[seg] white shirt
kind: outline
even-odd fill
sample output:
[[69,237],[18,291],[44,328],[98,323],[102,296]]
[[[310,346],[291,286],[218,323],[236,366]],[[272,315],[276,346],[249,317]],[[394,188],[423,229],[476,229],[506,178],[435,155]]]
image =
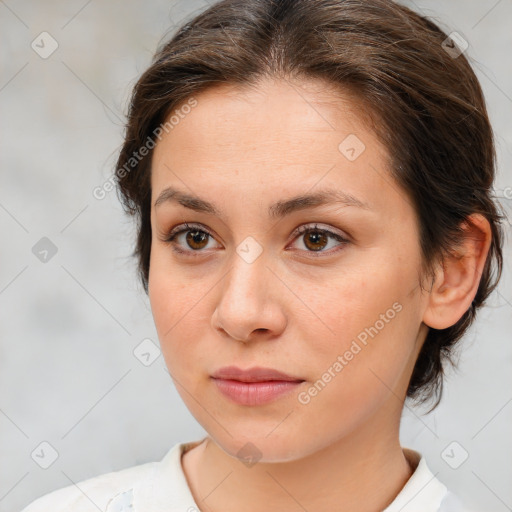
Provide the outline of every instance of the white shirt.
[[[181,454],[201,443],[203,440],[175,444],[160,462],[150,462],[91,478],[52,492],[37,499],[20,512],[104,512],[199,512],[199,507],[195,502],[182,468]],[[400,492],[393,501],[383,512],[470,512],[455,495],[442,484],[429,469],[424,458],[419,452],[406,448],[402,448],[407,459],[415,470]]]

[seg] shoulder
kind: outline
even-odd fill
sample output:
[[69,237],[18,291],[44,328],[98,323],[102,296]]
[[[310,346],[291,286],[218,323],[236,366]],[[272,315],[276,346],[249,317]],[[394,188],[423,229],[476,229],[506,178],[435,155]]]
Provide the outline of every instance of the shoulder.
[[128,496],[133,486],[147,474],[158,463],[151,462],[135,466],[118,471],[108,473],[82,481],[54,491],[37,499],[24,508],[21,512],[95,512],[106,510],[113,498],[120,499],[123,494]]
[[417,512],[421,510],[423,512],[475,512],[462,501],[461,498],[448,489],[444,483],[436,477],[437,474],[432,473],[425,459],[421,453],[410,448],[403,447],[403,451],[406,458],[409,462],[413,472],[409,479],[393,501],[383,512]]
[[203,442],[203,440],[176,443],[160,461],[150,462],[91,478],[49,493],[37,499],[20,512],[99,512],[121,512],[126,511],[151,512],[158,510],[180,511],[198,509],[189,488],[181,463],[181,457],[183,453]]
[[448,491],[445,496],[440,505],[439,512],[475,512],[474,510],[468,507],[468,505],[461,500],[460,497],[451,491]]

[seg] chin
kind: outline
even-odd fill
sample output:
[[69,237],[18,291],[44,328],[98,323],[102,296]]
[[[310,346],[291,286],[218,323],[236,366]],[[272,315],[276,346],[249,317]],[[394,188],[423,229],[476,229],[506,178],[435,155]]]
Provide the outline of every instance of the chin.
[[255,430],[253,435],[248,435],[246,430],[244,434],[239,434],[230,429],[231,436],[223,431],[221,436],[209,434],[214,443],[227,454],[245,464],[249,467],[255,463],[280,463],[296,460],[308,455],[308,453],[315,451],[315,447],[312,446],[309,451],[301,439],[296,439],[283,429],[281,436],[277,432],[269,433],[272,430],[266,429],[259,431]]

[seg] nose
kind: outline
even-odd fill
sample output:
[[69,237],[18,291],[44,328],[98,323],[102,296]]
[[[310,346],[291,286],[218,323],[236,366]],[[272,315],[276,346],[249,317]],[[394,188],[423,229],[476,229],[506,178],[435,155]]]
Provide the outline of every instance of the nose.
[[286,317],[282,305],[286,297],[281,296],[286,290],[268,267],[264,253],[254,261],[249,264],[237,254],[234,254],[232,267],[227,273],[222,281],[218,303],[212,317],[212,324],[213,328],[236,340],[247,342],[252,340],[277,336],[286,328]]

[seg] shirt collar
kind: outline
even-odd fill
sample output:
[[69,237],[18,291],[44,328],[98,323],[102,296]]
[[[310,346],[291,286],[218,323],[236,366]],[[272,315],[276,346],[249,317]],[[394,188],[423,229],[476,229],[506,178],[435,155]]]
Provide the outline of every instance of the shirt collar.
[[[181,464],[181,455],[204,441],[206,437],[201,440],[177,444],[173,446],[160,462],[151,466],[145,476],[133,489],[134,511],[139,512],[198,512],[199,508],[192,495]],[[402,448],[405,456],[411,465],[414,472],[399,493],[383,512],[416,512],[420,510],[424,512],[437,512],[443,499],[447,493],[447,489],[430,470],[423,456],[417,451],[407,448]]]
[[402,448],[405,456],[412,468],[415,468],[413,473],[402,489],[392,502],[383,512],[415,512],[419,510],[423,512],[437,512],[443,499],[447,493],[447,489],[445,485],[439,481],[429,468],[424,457],[417,451],[407,448]]

